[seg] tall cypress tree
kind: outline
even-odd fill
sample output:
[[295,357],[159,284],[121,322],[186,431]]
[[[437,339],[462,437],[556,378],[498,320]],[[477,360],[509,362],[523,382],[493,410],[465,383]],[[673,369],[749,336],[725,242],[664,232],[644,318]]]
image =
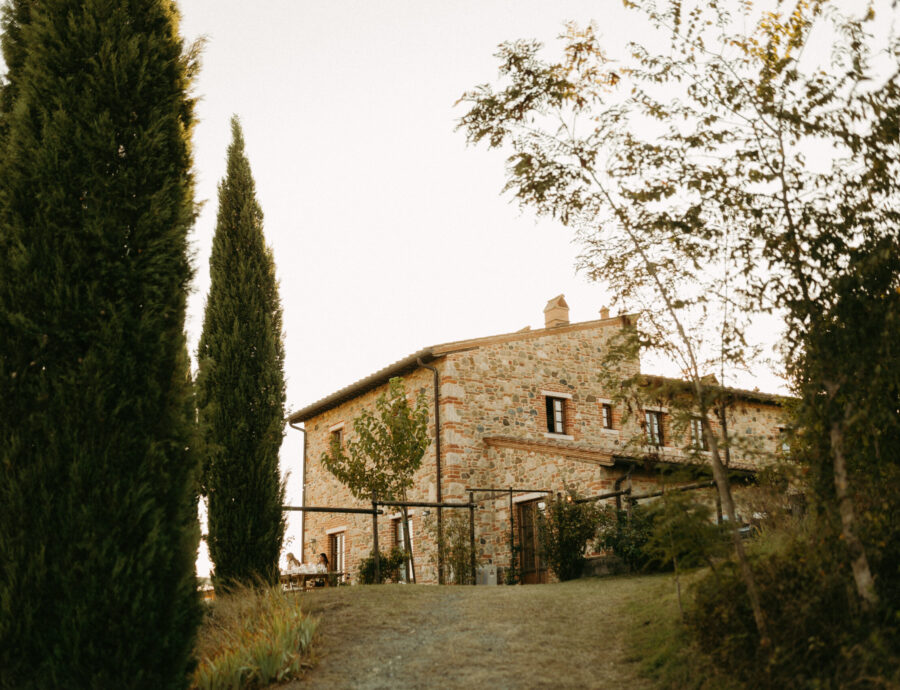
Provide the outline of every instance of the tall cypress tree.
[[219,209],[210,262],[211,281],[199,350],[198,404],[205,449],[205,485],[208,501],[208,545],[218,583],[255,580],[274,581],[286,521],[281,510],[285,491],[279,470],[278,455],[283,436],[285,389],[283,366],[282,316],[273,256],[263,238],[263,214],[259,206],[239,120],[232,118],[232,138],[227,154],[227,173],[219,188]]
[[186,295],[192,275],[187,236],[195,216],[189,137],[193,119],[193,100],[186,95],[195,62],[178,36],[178,14],[171,0],[14,0],[6,7],[3,55],[14,55],[2,92],[3,133],[0,137],[0,686],[20,688],[75,687],[185,687],[200,612],[194,567],[198,532],[195,508],[196,465],[192,448],[191,386],[184,332]]

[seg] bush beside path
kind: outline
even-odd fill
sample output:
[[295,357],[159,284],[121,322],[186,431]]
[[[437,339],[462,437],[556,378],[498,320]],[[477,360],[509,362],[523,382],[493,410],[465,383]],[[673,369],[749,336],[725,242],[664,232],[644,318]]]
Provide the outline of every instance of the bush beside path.
[[333,589],[302,594],[304,611],[320,618],[318,644],[314,645],[318,663],[304,678],[285,687],[297,690],[304,688],[356,688],[367,689],[405,687],[602,688],[625,684],[634,690],[651,686],[639,676],[636,663],[627,659],[628,605],[656,593],[657,577],[620,577],[582,580],[541,586],[449,587],[385,585]]

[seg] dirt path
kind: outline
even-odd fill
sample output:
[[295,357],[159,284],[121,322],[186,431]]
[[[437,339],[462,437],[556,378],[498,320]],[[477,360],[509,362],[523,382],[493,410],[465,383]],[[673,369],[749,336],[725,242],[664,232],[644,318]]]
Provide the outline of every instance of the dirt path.
[[304,608],[320,619],[316,666],[306,677],[287,686],[293,690],[305,688],[455,688],[612,688],[620,685],[634,690],[649,686],[625,657],[623,607],[630,599],[646,595],[650,583],[641,578],[607,578],[538,586],[510,587],[448,587],[391,585],[322,590],[303,594]]

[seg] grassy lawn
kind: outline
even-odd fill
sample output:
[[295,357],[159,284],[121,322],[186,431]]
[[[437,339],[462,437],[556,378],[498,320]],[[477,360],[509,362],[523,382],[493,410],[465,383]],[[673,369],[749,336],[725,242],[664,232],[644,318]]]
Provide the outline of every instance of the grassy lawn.
[[565,687],[606,688],[622,684],[635,689],[653,686],[640,676],[637,663],[628,650],[629,624],[628,607],[645,603],[651,607],[659,589],[659,577],[616,577],[538,586],[496,587],[454,587],[383,585],[322,590],[301,594],[303,609],[320,620],[314,651],[318,664],[289,688],[489,687],[520,688]]
[[703,690],[739,688],[720,673],[689,642],[681,624],[672,575],[595,578],[542,586],[488,587],[382,585],[333,588],[284,595],[280,590],[242,591],[214,603],[202,629],[197,649],[201,662],[194,677],[194,688],[261,687],[273,681],[288,681],[287,688],[501,687],[506,688],[606,688],[621,685],[636,689],[653,687]]
[[[673,575],[658,575],[635,578],[641,592],[640,596],[631,597],[625,609],[630,629],[628,635],[628,658],[636,663],[642,676],[652,679],[658,688],[676,690],[739,690],[741,686],[717,671],[706,657],[691,644],[681,624]],[[685,593],[686,585],[699,574],[682,578],[683,597],[686,605],[689,598]]]

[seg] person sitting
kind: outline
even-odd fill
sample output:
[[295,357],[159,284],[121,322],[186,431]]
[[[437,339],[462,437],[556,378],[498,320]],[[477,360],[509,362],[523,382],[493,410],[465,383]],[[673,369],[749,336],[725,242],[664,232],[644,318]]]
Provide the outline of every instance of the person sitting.
[[301,572],[301,564],[292,553],[286,553],[286,567],[281,574],[281,581],[285,589],[290,590],[294,590],[295,579],[293,576]]
[[[324,553],[320,553],[317,560],[316,569],[316,573],[327,573],[329,569],[329,564],[327,555]],[[319,587],[328,586],[327,578],[315,579],[314,587]]]

